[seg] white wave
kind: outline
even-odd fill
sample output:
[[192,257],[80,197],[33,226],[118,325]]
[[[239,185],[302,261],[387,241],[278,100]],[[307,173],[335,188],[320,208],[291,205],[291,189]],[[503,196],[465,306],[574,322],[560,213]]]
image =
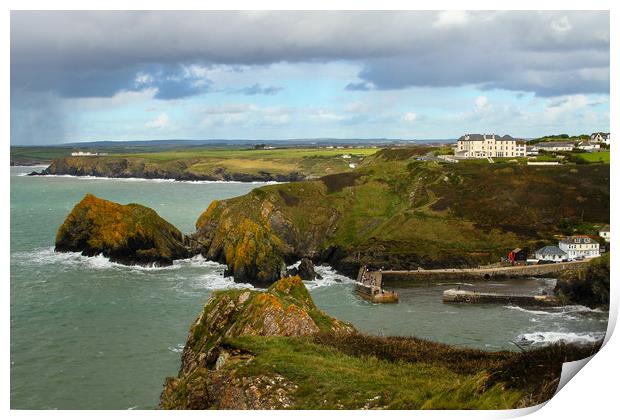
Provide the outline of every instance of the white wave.
[[210,290],[246,289],[261,290],[248,283],[241,283],[235,282],[233,277],[224,277],[220,272],[213,272],[202,275],[194,281],[194,287]]
[[170,346],[169,345],[168,350],[174,353],[180,353],[182,352],[184,348],[184,344],[182,343],[180,343],[174,346]]
[[534,345],[546,344],[565,343],[572,343],[585,344],[594,343],[604,338],[605,334],[604,332],[594,332],[580,333],[570,332],[548,331],[543,332],[536,332],[520,334],[517,338],[518,342]]
[[355,283],[355,280],[345,276],[338,273],[332,268],[326,265],[315,266],[315,270],[323,279],[317,279],[310,281],[304,281],[304,283],[309,290],[318,288],[323,287],[346,283]]
[[508,305],[503,307],[505,308],[538,316],[559,317],[571,320],[577,319],[576,315],[587,313],[607,313],[600,309],[593,309],[580,305],[571,305],[555,308],[551,308],[547,310],[537,309],[528,309],[513,305]]
[[18,263],[32,265],[62,265],[104,270],[113,269],[140,271],[151,271],[174,270],[189,266],[196,267],[205,267],[214,270],[219,270],[223,272],[225,266],[216,262],[210,261],[201,256],[196,256],[191,258],[174,261],[172,265],[168,266],[163,266],[151,265],[147,266],[137,265],[126,265],[110,261],[109,259],[100,254],[95,256],[85,256],[78,252],[55,252],[53,246],[32,251],[18,252],[12,254],[11,258]]
[[68,175],[51,175],[39,175],[43,177],[60,178],[71,178],[83,180],[104,180],[111,181],[134,182],[172,183],[199,184],[246,184],[267,185],[280,184],[284,182],[272,181],[235,181],[213,180],[179,180],[168,178],[148,178],[126,177],[106,177],[87,175],[82,176]]

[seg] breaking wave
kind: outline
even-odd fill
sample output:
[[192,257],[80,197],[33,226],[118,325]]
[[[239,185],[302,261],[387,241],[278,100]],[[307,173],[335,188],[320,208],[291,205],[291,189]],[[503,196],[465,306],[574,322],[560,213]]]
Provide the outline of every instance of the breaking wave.
[[[198,184],[257,184],[266,185],[279,184],[284,182],[272,181],[235,181],[213,180],[178,180],[170,178],[149,178],[127,177],[106,177],[87,175],[82,176],[70,175],[36,175],[38,176],[52,178],[71,178],[83,180],[105,180],[129,182],[142,182],[165,183],[175,183]],[[25,176],[28,174],[19,174],[19,176]]]
[[[321,287],[332,286],[338,284],[355,283],[355,280],[340,274],[335,271],[332,267],[325,265],[320,265],[314,267],[317,274],[319,274],[323,279],[317,279],[310,281],[303,281],[309,291]],[[289,270],[299,265],[300,261],[299,261],[287,267]]]
[[[504,308],[540,317],[563,318],[570,320],[574,320],[578,319],[578,316],[590,313],[605,313],[605,311],[598,309],[593,309],[580,305],[571,305],[555,308],[550,308],[546,310],[540,309],[528,309],[513,305],[506,305]],[[532,320],[536,320],[536,318],[532,318]]]
[[536,332],[520,334],[517,338],[517,342],[520,343],[532,345],[543,345],[561,343],[592,344],[602,340],[605,336],[605,332],[591,332],[583,333],[547,331],[545,332]]

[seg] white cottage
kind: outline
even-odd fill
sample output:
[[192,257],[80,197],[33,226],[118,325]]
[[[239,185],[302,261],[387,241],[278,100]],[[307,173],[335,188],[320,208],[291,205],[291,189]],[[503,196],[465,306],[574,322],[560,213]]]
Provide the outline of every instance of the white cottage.
[[609,225],[605,225],[607,226],[602,227],[599,232],[599,236],[603,238],[606,242],[610,242],[610,229]]
[[555,246],[546,246],[535,251],[535,259],[541,261],[548,261],[559,262],[564,261],[568,259],[568,254],[559,248]]
[[569,259],[591,258],[600,256],[599,243],[588,236],[582,235],[578,235],[576,236],[571,236],[559,241],[559,248],[568,254]]

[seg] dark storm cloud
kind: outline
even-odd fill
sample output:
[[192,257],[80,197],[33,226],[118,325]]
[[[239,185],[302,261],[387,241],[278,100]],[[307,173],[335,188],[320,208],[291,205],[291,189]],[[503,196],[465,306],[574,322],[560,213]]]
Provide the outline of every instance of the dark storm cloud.
[[[487,89],[499,88],[551,96],[575,93],[609,93],[609,13],[576,11],[538,12],[228,12],[20,12],[11,13],[11,82],[13,87],[31,91],[53,91],[62,96],[109,96],[120,90],[136,89],[134,80],[137,73],[151,66],[173,67],[181,65],[202,64],[254,65],[272,63],[346,60],[359,63],[362,69],[357,80],[345,87],[349,90],[399,89],[411,86],[453,86],[475,84]],[[191,77],[153,81],[161,99],[177,98],[205,92],[209,83],[198,84]]]

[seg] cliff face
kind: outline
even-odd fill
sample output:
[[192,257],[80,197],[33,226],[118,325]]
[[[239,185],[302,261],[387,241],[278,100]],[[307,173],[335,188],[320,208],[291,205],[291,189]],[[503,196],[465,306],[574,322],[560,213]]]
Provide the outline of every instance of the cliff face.
[[265,182],[272,181],[285,182],[304,180],[305,175],[294,170],[286,171],[282,173],[272,173],[267,170],[245,171],[227,167],[218,163],[202,162],[198,159],[185,158],[167,161],[154,161],[137,157],[90,157],[79,156],[77,157],[65,157],[55,158],[43,174],[54,175],[93,176],[117,178],[173,179],[183,181],[197,180],[212,181],[239,181],[244,182],[261,181]]
[[244,196],[213,203],[199,218],[194,238],[200,242],[203,255],[228,264],[237,281],[252,282],[258,272],[260,283],[273,282],[281,276],[283,265],[307,256],[315,262],[327,262],[345,274],[353,276],[361,265],[399,269],[466,267],[495,262],[510,249],[517,247],[535,249],[554,239],[554,235],[562,233],[567,222],[606,223],[609,219],[609,165],[546,168],[508,165],[482,165],[470,162],[448,165],[417,161],[407,150],[385,150],[368,159],[355,172],[331,175],[315,180],[259,188]]
[[185,258],[189,255],[184,243],[184,238],[181,232],[163,219],[152,209],[136,204],[122,205],[87,194],[73,209],[57,232],[55,250],[59,252],[78,252],[90,256],[102,254],[112,261],[130,265],[135,264],[146,265],[150,264],[169,265],[176,259]]
[[[183,353],[181,369],[177,378],[168,378],[161,399],[162,408],[259,408],[261,404],[273,403],[272,398],[286,400],[286,394],[291,391],[282,377],[269,376],[247,379],[233,378],[230,370],[251,360],[251,354],[238,350],[230,350],[225,343],[227,338],[246,336],[283,336],[290,337],[307,336],[320,332],[329,332],[337,334],[348,334],[354,332],[353,326],[330,317],[316,308],[311,297],[299,277],[287,277],[273,284],[267,291],[233,290],[214,293],[197,319],[191,327]],[[276,385],[281,390],[272,389],[262,400],[256,388],[257,383]]]
[[566,303],[581,304],[592,308],[601,307],[608,307],[610,300],[610,254],[608,253],[589,262],[586,266],[564,272],[558,280],[555,288],[555,292],[561,300]]

